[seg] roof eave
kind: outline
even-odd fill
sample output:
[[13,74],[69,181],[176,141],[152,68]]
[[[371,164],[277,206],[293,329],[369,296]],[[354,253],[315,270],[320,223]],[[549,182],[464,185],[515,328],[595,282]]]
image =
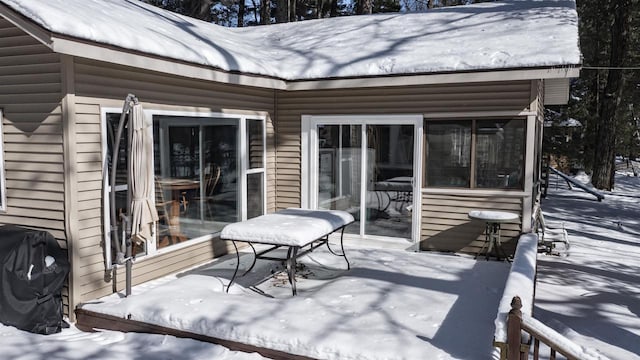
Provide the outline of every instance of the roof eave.
[[0,16],[4,18],[15,26],[19,28],[47,47],[52,48],[52,33],[49,31],[36,24],[30,19],[17,12],[0,2]]
[[247,73],[231,72],[209,66],[200,65],[132,51],[102,44],[98,44],[67,37],[52,35],[53,50],[59,53],[129,66],[197,79],[240,85],[291,91],[347,88],[386,87],[420,85],[452,83],[504,81],[579,77],[580,64],[563,66],[524,68],[496,69],[439,73],[427,73],[374,76],[343,78],[330,78],[299,80],[287,80],[279,78]]
[[55,52],[68,55],[127,66],[195,79],[247,86],[275,89],[286,89],[285,80],[264,76],[231,72],[208,66],[201,65],[124,49],[113,46],[78,39],[65,36],[52,35],[52,48]]
[[344,88],[381,87],[455,83],[483,82],[504,81],[546,79],[569,78],[575,78],[579,76],[581,64],[572,65],[543,67],[496,69],[462,71],[439,73],[406,74],[398,75],[375,76],[348,78],[340,78],[287,81],[287,91]]

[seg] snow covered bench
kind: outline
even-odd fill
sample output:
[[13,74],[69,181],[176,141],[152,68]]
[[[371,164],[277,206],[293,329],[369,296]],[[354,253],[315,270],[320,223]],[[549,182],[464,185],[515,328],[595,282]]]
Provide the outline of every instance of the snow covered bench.
[[[264,215],[241,222],[230,224],[224,227],[220,235],[221,239],[232,241],[236,251],[237,260],[235,270],[231,280],[227,287],[227,293],[235,278],[238,271],[240,261],[236,242],[244,242],[250,245],[254,253],[253,263],[243,275],[252,270],[255,265],[257,259],[263,259],[286,262],[288,278],[292,288],[293,295],[296,295],[295,273],[296,265],[296,259],[325,244],[333,254],[344,257],[349,270],[350,265],[343,247],[344,228],[355,220],[348,212],[337,210],[311,210],[290,208],[273,213]],[[337,231],[341,231],[340,244],[342,253],[335,253],[328,244],[328,236]],[[288,247],[286,258],[269,256],[265,254],[282,247]],[[253,244],[260,244],[271,245],[265,250],[257,252]]]

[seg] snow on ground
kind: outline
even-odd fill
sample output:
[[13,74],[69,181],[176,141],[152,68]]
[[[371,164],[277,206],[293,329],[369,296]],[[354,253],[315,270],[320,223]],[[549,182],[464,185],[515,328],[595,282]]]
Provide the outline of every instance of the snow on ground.
[[0,0],[5,4],[44,28],[55,33],[224,70],[271,76],[289,80],[443,72],[531,67],[576,65],[581,62],[578,40],[578,20],[574,0],[518,1],[511,0],[435,9],[422,13],[341,17],[284,24],[233,29],[207,23],[163,10],[140,1],[104,0],[54,0],[40,1]]
[[[569,256],[564,257],[540,255],[538,262],[538,279],[534,316],[581,345],[596,348],[612,359],[640,359],[640,177],[634,177],[629,173],[618,172],[614,191],[605,193],[606,198],[601,202],[594,201],[594,196],[576,189],[570,191],[560,179],[557,188],[554,182],[549,190],[549,195],[541,204],[549,227],[558,227],[564,222],[571,244]],[[583,173],[575,177],[586,184],[590,179]]]
[[[230,273],[233,257],[228,257],[192,271],[161,279],[135,287],[133,296],[127,299],[112,296],[92,306],[114,314],[132,314],[133,318],[185,328],[210,335],[249,339],[259,345],[273,345],[289,349],[303,349],[324,358],[489,359],[493,322],[508,267],[506,263],[491,261],[475,261],[469,257],[350,246],[347,250],[354,269],[345,273],[343,259],[316,252],[300,271],[299,296],[292,299],[286,278],[281,275],[262,283],[262,276],[270,273],[271,263],[259,264],[258,269],[240,280],[228,295],[221,290]],[[598,350],[613,359],[640,359],[640,178],[619,173],[616,179],[616,189],[600,203],[591,195],[578,190],[569,190],[560,182],[551,186],[542,206],[548,226],[552,227],[564,222],[572,245],[568,257],[539,254],[538,279],[534,316],[580,345]],[[83,333],[73,327],[55,335],[41,336],[0,325],[0,359],[198,359],[261,359],[259,355],[233,352],[219,346],[168,336],[111,332]],[[589,177],[581,175],[577,179],[587,182]],[[260,296],[259,290],[274,297]],[[249,266],[245,255],[242,266]],[[259,283],[253,291],[248,285]]]

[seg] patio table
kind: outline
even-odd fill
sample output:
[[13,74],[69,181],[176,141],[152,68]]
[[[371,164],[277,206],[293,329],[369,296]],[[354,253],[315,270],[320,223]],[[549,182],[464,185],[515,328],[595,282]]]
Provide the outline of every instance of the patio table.
[[[339,210],[312,210],[293,208],[289,208],[271,214],[267,214],[244,221],[227,225],[223,229],[220,235],[220,239],[232,241],[236,254],[237,260],[234,272],[226,290],[228,292],[237,275],[240,263],[238,250],[236,242],[244,242],[250,246],[254,254],[252,265],[245,272],[243,276],[252,270],[258,259],[281,261],[286,263],[288,278],[294,297],[297,293],[295,279],[296,259],[325,244],[332,254],[343,257],[347,264],[347,269],[351,269],[343,245],[344,230],[346,226],[354,222],[353,216],[347,212]],[[341,231],[340,241],[341,253],[335,253],[329,244],[329,235],[337,231]],[[266,254],[283,247],[287,248],[286,258],[271,256]],[[270,247],[257,253],[253,244],[260,244],[269,245]]]
[[468,213],[468,217],[472,219],[485,221],[485,241],[483,245],[476,255],[475,259],[484,249],[487,245],[486,260],[489,260],[493,248],[495,256],[499,261],[501,252],[506,260],[510,262],[503,249],[500,237],[500,231],[502,223],[510,222],[519,218],[518,214],[508,212],[491,210],[473,210]]

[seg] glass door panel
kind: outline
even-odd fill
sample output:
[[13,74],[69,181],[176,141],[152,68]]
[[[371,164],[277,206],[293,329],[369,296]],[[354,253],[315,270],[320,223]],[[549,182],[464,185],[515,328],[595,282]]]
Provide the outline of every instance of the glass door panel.
[[240,221],[239,193],[238,180],[239,153],[238,148],[238,124],[230,125],[208,125],[203,127],[204,168],[205,172],[202,180],[208,183],[203,189],[203,215],[205,221],[211,221],[215,223],[214,230],[219,231],[228,223]]
[[413,178],[414,125],[367,125],[367,147],[366,216],[364,231],[365,235],[372,235],[404,238],[411,239],[412,231]]
[[350,212],[357,220],[345,229],[345,233],[360,234],[360,222],[362,171],[362,129],[361,125],[319,125],[317,129],[318,133],[318,169],[317,190],[318,208],[344,210]]
[[417,118],[387,119],[379,116],[372,119],[354,117],[353,120],[347,117],[343,119],[331,118],[311,122],[317,133],[317,151],[313,155],[315,179],[310,183],[314,191],[311,203],[319,209],[336,209],[348,211],[357,220],[344,231],[362,237],[382,238],[402,238],[414,242],[418,235],[414,226],[417,216],[413,210],[414,206],[416,137],[421,119]]

